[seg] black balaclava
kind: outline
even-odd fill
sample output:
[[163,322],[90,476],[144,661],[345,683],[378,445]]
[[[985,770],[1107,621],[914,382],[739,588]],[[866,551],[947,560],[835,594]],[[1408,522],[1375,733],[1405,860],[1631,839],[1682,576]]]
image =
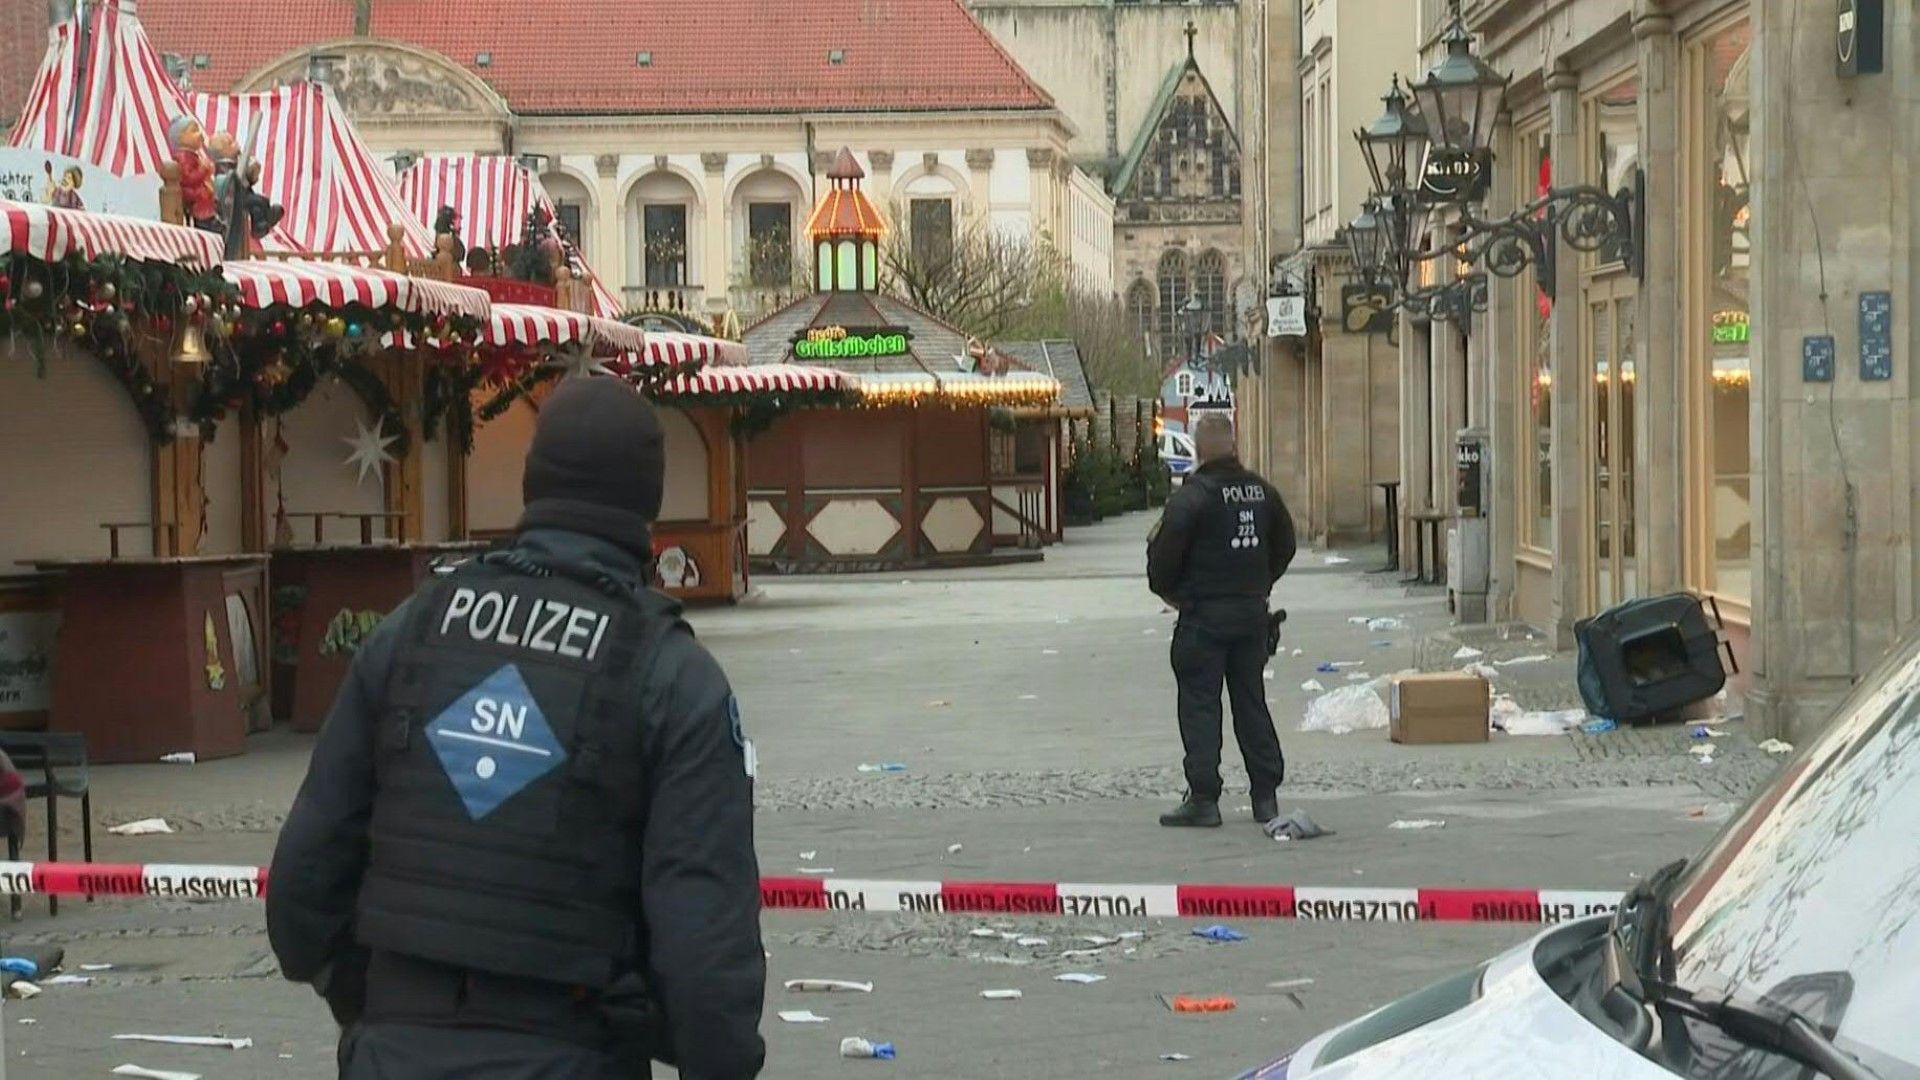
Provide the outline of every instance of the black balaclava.
[[651,557],[650,526],[660,511],[664,479],[663,431],[652,405],[634,389],[613,377],[576,377],[565,380],[543,403],[523,473],[523,510],[518,529],[552,528],[593,536],[616,544],[644,558]]

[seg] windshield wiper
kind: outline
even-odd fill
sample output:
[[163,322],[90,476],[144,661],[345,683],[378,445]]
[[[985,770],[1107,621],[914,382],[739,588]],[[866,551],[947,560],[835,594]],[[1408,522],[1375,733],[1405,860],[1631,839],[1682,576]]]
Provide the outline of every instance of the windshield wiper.
[[1748,1045],[1789,1058],[1833,1080],[1877,1080],[1875,1074],[1832,1042],[1834,1032],[1826,1029],[1794,1009],[1771,1001],[1737,997],[1731,994],[1696,992],[1661,980],[1649,979],[1644,984],[1648,1004],[1710,1024]]

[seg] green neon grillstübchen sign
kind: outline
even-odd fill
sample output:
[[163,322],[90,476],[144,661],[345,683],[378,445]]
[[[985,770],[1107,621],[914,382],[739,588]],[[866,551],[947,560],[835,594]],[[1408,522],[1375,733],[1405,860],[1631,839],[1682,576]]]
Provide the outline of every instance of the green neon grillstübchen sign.
[[905,329],[891,327],[850,329],[836,326],[809,329],[794,339],[793,348],[794,357],[801,360],[824,360],[899,356],[908,354],[910,335]]

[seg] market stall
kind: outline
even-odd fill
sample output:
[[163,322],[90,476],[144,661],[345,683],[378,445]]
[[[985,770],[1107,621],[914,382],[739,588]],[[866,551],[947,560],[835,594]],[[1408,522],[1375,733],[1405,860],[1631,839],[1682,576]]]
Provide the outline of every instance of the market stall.
[[[647,391],[660,405],[667,436],[667,483],[661,518],[655,525],[656,586],[684,599],[738,601],[749,589],[749,521],[746,482],[750,439],[780,415],[795,409],[830,408],[851,404],[857,395],[852,379],[833,369],[796,365],[718,365],[656,382]],[[683,342],[684,347],[701,348],[696,342]]]
[[85,733],[95,761],[137,761],[183,751],[209,756],[237,753],[265,691],[266,559],[248,554],[199,555],[207,520],[200,480],[203,443],[216,427],[194,421],[191,407],[198,370],[190,343],[229,291],[218,274],[219,238],[206,233],[143,220],[0,201],[0,424],[21,449],[0,462],[0,654],[0,723]]

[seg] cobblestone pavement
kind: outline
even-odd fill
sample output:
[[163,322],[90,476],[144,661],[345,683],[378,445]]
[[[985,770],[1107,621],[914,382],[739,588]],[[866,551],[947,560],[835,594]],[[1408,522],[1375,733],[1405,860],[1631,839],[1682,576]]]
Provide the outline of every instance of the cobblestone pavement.
[[[1278,595],[1293,617],[1267,687],[1290,763],[1285,805],[1302,805],[1337,834],[1308,844],[1273,845],[1247,819],[1238,762],[1227,766],[1229,826],[1200,834],[1157,829],[1152,817],[1182,790],[1166,652],[1172,621],[1140,584],[1144,515],[1075,532],[1042,563],[944,573],[763,580],[760,601],[689,616],[729,672],[762,760],[757,823],[763,871],[920,880],[1263,881],[1326,885],[1618,888],[1660,861],[1695,849],[1777,765],[1733,722],[1709,766],[1694,762],[1683,727],[1433,747],[1396,747],[1378,730],[1338,736],[1296,730],[1313,695],[1303,682],[1341,683],[1323,664],[1356,661],[1368,677],[1432,664],[1447,622],[1442,599],[1367,576],[1377,554],[1336,561],[1305,551]],[[1177,920],[1085,921],[769,912],[764,921],[772,978],[767,1026],[771,1077],[840,1077],[848,1070],[835,1051],[842,1034],[895,1040],[902,1050],[890,1076],[1161,1075],[1163,1052],[1188,1052],[1203,1075],[1227,1074],[1278,1055],[1314,1033],[1528,937],[1527,926],[1246,924],[1247,943],[1209,946]],[[5,1057],[15,1078],[100,1075],[123,1061],[224,1077],[329,1077],[333,1031],[311,992],[278,980],[254,903],[71,903],[53,920],[35,900],[11,941],[65,944],[73,960],[114,963],[91,984],[51,988],[37,1000],[5,1006]],[[244,757],[183,767],[150,764],[97,770],[94,815],[102,825],[156,815],[172,823],[175,835],[99,838],[102,861],[263,863],[304,769],[308,739],[278,731],[252,740]],[[226,1052],[113,1044],[111,1034],[134,1030],[253,1036],[253,1050]],[[1222,1017],[1173,1018],[1155,998],[1165,992],[1229,992],[1243,1008]],[[873,995],[821,997],[785,994],[779,981],[805,975],[873,980]],[[834,1019],[825,1025],[782,1024],[772,1011],[808,1007]],[[1517,667],[1501,682],[1552,689],[1557,674]],[[997,936],[991,923],[1049,939],[1046,947],[1018,947]],[[1445,828],[1407,833],[1390,828],[1399,817],[1446,819]],[[1098,986],[1068,986],[1052,979],[1068,969],[1108,975]],[[1142,935],[1081,956],[1076,937]],[[988,988],[1022,988],[1019,1002],[981,1001]],[[1306,989],[1276,993],[1269,981],[1312,978]],[[902,763],[903,773],[860,772],[859,764]]]

